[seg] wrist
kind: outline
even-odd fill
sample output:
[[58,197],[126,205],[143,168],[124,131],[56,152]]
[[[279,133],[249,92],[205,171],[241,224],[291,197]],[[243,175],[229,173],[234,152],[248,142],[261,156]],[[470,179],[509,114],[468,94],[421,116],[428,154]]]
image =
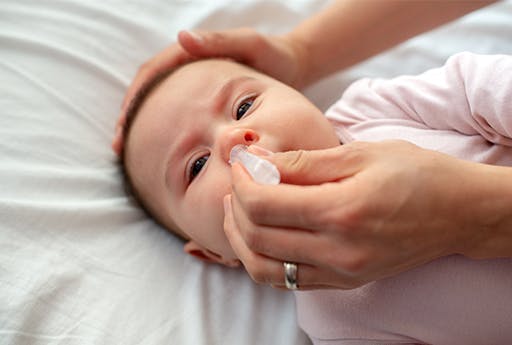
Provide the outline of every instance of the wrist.
[[502,257],[512,257],[512,168],[482,164],[472,164],[472,180],[474,184],[469,192],[465,194],[470,196],[468,200],[462,200],[467,207],[465,231],[469,232],[469,240],[462,250],[462,254],[475,259],[486,259]]

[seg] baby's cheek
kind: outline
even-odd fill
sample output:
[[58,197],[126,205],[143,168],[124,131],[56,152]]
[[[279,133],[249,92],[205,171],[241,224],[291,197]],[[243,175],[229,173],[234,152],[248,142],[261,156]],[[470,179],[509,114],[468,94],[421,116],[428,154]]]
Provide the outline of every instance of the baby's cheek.
[[202,207],[201,213],[205,215],[207,219],[204,220],[210,222],[210,226],[220,229],[223,232],[224,213],[223,202],[225,196],[231,193],[232,188],[231,179],[231,174],[229,169],[226,169],[226,172],[221,175],[218,179],[211,184],[209,190],[201,195],[202,199],[201,203]]

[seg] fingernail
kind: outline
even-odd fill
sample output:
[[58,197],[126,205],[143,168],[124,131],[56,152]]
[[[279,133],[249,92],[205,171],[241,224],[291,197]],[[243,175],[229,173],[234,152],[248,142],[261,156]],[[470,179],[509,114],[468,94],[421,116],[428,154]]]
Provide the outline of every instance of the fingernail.
[[249,145],[247,149],[249,152],[255,154],[259,156],[270,156],[274,153],[272,151],[268,150],[256,145]]
[[204,41],[203,37],[198,33],[193,31],[188,31],[187,29],[186,31],[189,35],[191,37],[197,42],[199,43],[203,43]]

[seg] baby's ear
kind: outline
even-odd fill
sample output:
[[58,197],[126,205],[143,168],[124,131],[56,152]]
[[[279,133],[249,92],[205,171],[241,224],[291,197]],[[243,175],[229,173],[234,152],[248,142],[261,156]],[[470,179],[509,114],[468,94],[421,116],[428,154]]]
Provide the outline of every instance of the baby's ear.
[[215,263],[224,265],[230,267],[238,267],[241,263],[237,260],[227,260],[223,258],[219,255],[202,246],[194,241],[190,239],[184,246],[184,251],[189,254],[206,262],[211,263]]

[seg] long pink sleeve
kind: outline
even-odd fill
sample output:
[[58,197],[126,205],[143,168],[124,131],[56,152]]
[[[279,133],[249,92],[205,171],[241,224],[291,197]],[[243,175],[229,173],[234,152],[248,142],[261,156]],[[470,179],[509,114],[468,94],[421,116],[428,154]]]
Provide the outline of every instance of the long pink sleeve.
[[[316,344],[393,344],[416,343],[439,344],[512,344],[512,259],[488,260],[472,260],[454,254],[393,277],[368,284],[360,288],[347,291],[317,291],[296,293],[299,323]],[[404,139],[423,147],[441,151],[464,159],[512,167],[512,56],[479,56],[463,52],[449,59],[444,67],[426,72],[419,76],[406,76],[388,80],[376,80],[364,79],[353,84],[338,102],[329,109],[326,114],[335,127],[340,138],[345,143],[354,140],[378,141],[389,139]]]
[[[404,76],[389,80],[373,79],[363,79],[353,84],[344,94],[341,100],[328,110],[327,115],[336,127],[340,136],[343,141],[360,140],[374,141],[393,138],[409,140],[427,148],[436,149],[463,158],[472,159],[491,143],[512,146],[512,57],[507,55],[493,55],[485,56],[468,53],[461,53],[450,58],[444,67],[428,71],[418,76]],[[489,163],[495,163],[491,156]],[[477,141],[471,136],[478,136]]]

